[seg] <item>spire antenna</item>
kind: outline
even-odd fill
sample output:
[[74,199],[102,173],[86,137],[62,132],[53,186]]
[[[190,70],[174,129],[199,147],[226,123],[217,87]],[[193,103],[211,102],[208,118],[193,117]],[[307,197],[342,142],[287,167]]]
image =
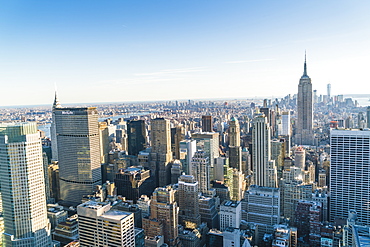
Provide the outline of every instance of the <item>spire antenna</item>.
[[303,76],[307,76],[307,71],[306,58],[306,49],[305,51],[305,55],[304,68],[304,72]]

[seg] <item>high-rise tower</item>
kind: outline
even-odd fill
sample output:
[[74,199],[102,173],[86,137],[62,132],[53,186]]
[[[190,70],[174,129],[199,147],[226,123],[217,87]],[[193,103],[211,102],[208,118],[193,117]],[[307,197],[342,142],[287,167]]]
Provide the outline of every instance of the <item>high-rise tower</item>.
[[151,120],[151,132],[150,132],[152,152],[151,154],[152,158],[152,171],[156,178],[156,186],[164,186],[170,183],[170,168],[169,163],[172,161],[171,143],[170,121],[163,118],[157,118]]
[[4,222],[4,229],[3,238],[5,246],[13,246],[38,247],[51,246],[50,225],[47,216],[42,153],[42,147],[40,137],[35,123],[20,123],[16,124],[0,124],[0,177]]
[[299,145],[313,145],[313,139],[314,141],[313,132],[313,106],[312,87],[311,78],[307,74],[307,70],[306,59],[305,57],[304,68],[304,73],[300,79],[298,87],[297,110],[297,122],[295,139],[295,143]]
[[[54,112],[53,110],[52,116],[52,121],[50,129],[51,135],[52,153],[52,160],[56,161],[58,160],[57,143],[56,133],[55,124],[55,117]],[[53,104],[52,109],[61,108],[60,102],[59,101],[57,97],[57,92],[55,92],[55,96]]]
[[370,213],[369,209],[370,195],[370,131],[364,130],[340,130],[332,129],[330,135],[330,152],[331,156],[330,173],[330,221],[337,219],[346,219],[350,210],[357,211],[360,221],[366,225],[370,225]]
[[271,160],[271,134],[269,125],[267,119],[264,115],[260,115],[255,118],[253,122],[252,137],[252,146],[253,172],[254,184],[259,186],[272,187],[277,187],[277,172],[274,160]]
[[146,145],[146,133],[145,124],[144,120],[135,120],[137,121],[132,121],[128,122],[127,126],[128,140],[128,153],[131,155],[138,155],[139,152],[145,149]]
[[60,196],[61,200],[67,204],[74,205],[81,203],[82,196],[91,194],[94,190],[95,186],[101,184],[101,172],[98,118],[98,113],[95,107],[86,107],[84,108],[54,108],[53,113],[55,117],[55,125],[56,131],[59,166]]

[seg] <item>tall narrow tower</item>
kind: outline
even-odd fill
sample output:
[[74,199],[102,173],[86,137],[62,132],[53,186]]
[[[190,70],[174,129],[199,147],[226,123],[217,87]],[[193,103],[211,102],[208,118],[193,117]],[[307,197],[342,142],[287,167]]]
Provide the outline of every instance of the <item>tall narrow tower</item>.
[[96,185],[101,184],[101,172],[99,135],[98,114],[96,107],[85,107],[83,108],[54,108],[53,113],[55,117],[55,125],[56,131],[59,166],[60,196],[61,200],[66,204],[75,205],[80,204],[83,196],[88,195],[92,193]]
[[52,153],[52,160],[56,161],[58,160],[57,143],[56,133],[55,124],[55,120],[54,109],[59,108],[61,108],[61,106],[57,97],[57,92],[55,92],[55,96],[52,108],[53,112],[52,113],[52,121],[50,129],[51,135]]
[[172,159],[171,142],[170,121],[163,118],[157,118],[151,120],[151,132],[150,132],[152,152],[151,154],[152,158],[152,171],[156,177],[156,186],[164,186],[170,183],[170,168],[169,163]]
[[255,118],[253,122],[252,137],[252,143],[253,147],[252,150],[253,168],[253,172],[254,184],[259,186],[272,187],[277,188],[277,172],[274,160],[271,160],[271,136],[270,127],[267,121],[267,119],[264,115],[260,115]]
[[300,79],[298,87],[297,110],[297,122],[295,139],[295,143],[299,145],[313,145],[313,139],[314,141],[313,134],[313,106],[312,87],[311,78],[307,74],[306,57],[305,55],[304,69],[304,73]]
[[50,225],[47,216],[42,153],[42,147],[40,137],[35,123],[19,123],[15,124],[0,124],[0,178],[4,219],[4,229],[3,238],[5,246],[34,246],[38,247],[51,246]]

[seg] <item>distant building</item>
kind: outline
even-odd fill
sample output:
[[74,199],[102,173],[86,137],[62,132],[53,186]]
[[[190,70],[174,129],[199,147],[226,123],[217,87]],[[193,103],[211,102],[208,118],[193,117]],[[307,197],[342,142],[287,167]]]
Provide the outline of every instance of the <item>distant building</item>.
[[213,131],[213,127],[212,116],[207,115],[203,115],[205,116],[202,116],[202,132],[211,132]]

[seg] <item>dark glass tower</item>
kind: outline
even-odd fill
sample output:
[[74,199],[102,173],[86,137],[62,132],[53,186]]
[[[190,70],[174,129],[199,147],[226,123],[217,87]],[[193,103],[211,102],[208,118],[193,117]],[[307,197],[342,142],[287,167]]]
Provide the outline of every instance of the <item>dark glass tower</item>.
[[136,121],[132,121],[128,122],[128,126],[127,130],[128,134],[128,153],[131,155],[138,155],[139,152],[145,149],[146,145],[146,133],[145,124],[144,120],[138,120]]

